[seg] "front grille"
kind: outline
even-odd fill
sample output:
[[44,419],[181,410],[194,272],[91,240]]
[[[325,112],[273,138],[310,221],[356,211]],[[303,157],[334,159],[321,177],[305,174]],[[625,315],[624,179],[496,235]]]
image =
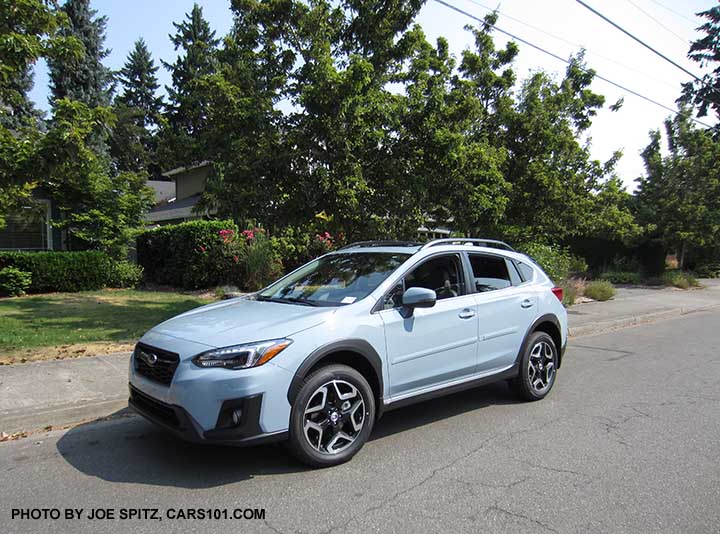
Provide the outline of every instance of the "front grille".
[[173,408],[139,391],[139,390],[131,386],[130,393],[130,399],[133,404],[159,421],[169,426],[176,428],[180,427],[180,422]]
[[133,355],[134,367],[138,374],[142,375],[149,379],[164,385],[169,386],[179,363],[179,355],[139,343],[136,347]]

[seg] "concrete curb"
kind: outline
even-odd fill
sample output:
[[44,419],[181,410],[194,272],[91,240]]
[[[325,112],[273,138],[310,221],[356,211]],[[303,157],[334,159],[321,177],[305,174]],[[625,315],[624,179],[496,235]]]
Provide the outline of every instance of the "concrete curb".
[[654,322],[679,316],[694,313],[706,311],[720,307],[720,303],[701,307],[680,307],[662,311],[626,317],[609,321],[596,322],[596,323],[569,328],[569,336],[572,338],[595,335]]
[[101,399],[96,399],[85,401],[80,401],[63,405],[56,405],[40,410],[18,410],[4,414],[0,418],[0,431],[11,435],[18,432],[28,431],[32,432],[50,426],[54,427],[79,424],[85,421],[106,417],[127,407],[127,394]]

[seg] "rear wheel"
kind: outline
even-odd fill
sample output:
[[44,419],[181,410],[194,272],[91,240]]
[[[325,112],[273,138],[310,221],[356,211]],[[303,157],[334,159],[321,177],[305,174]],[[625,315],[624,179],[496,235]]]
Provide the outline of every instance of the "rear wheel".
[[530,401],[539,400],[545,397],[553,387],[557,375],[558,353],[555,344],[551,336],[544,332],[534,332],[530,337],[520,361],[520,371],[518,376],[511,381],[511,387],[523,398]]
[[353,368],[342,365],[331,365],[320,369],[306,378],[293,404],[291,414],[289,444],[290,451],[301,461],[314,467],[324,467],[340,464],[352,458],[363,446],[372,430],[375,414],[375,402],[372,390],[364,377]]

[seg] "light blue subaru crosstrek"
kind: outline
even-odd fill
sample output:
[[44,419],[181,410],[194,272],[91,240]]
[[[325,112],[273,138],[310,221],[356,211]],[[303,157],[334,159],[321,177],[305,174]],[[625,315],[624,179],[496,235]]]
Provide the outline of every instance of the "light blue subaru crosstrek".
[[287,439],[291,451],[302,461],[313,466],[331,466],[351,459],[368,439],[375,421],[387,410],[498,380],[506,380],[526,400],[541,400],[553,387],[567,342],[567,314],[561,302],[562,293],[530,257],[516,252],[502,242],[477,239],[440,239],[425,244],[382,241],[356,243],[313,260],[255,294],[204,306],[170,319],[148,331],[136,346],[130,365],[130,406],[143,416],[190,441],[242,445]]

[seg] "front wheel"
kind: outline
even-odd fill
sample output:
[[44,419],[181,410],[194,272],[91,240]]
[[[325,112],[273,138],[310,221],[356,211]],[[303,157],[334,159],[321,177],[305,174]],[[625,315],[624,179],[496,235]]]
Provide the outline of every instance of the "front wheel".
[[291,412],[289,444],[290,451],[302,462],[315,467],[333,466],[349,460],[361,449],[371,432],[375,415],[375,401],[372,390],[364,377],[353,368],[342,365],[331,365],[318,370],[306,378],[293,404]]
[[533,401],[542,399],[549,393],[554,384],[557,375],[558,353],[554,342],[551,336],[544,332],[534,332],[530,337],[520,361],[520,373],[510,384],[518,395],[526,400]]

